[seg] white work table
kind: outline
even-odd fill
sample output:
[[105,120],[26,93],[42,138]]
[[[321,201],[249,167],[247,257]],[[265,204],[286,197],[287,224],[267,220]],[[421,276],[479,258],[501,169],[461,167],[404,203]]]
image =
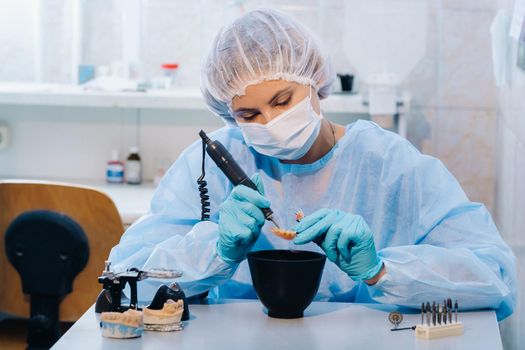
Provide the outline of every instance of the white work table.
[[[488,349],[495,350],[502,349],[499,330],[494,311],[463,312],[459,314],[459,320],[463,322],[465,329],[464,335],[432,340],[416,339],[413,330],[390,332],[391,326],[387,319],[389,306],[373,304],[367,306],[360,304],[313,302],[306,311],[304,318],[290,320],[269,318],[263,311],[262,305],[256,300],[226,300],[219,304],[199,305],[190,305],[191,319],[185,323],[184,331],[163,333],[153,332],[145,332],[141,338],[129,339],[112,339],[102,337],[99,327],[98,317],[92,307],[65,333],[52,349],[180,349],[198,350],[203,349],[355,349],[452,349],[471,350]],[[411,326],[420,322],[420,314],[404,314],[404,320],[401,326]]]

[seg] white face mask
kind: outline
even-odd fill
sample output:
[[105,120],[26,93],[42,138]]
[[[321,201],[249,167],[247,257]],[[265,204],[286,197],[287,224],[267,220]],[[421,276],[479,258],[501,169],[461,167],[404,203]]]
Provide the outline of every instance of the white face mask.
[[307,97],[266,124],[252,123],[237,123],[243,134],[245,140],[247,144],[255,149],[259,153],[285,160],[295,160],[300,158],[306,154],[315,141],[320,131],[322,116],[314,111],[311,102],[311,96]]

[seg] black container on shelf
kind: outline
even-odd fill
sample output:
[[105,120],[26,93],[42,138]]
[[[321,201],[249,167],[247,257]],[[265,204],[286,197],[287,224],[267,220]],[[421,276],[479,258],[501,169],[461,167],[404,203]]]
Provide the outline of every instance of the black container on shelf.
[[349,74],[338,74],[336,75],[340,78],[341,86],[341,90],[344,92],[351,92],[353,88],[353,84],[354,76]]

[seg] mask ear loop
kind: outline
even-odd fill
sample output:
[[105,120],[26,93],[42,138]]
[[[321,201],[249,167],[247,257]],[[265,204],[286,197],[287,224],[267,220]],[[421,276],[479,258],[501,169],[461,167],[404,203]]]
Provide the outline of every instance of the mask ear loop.
[[[310,105],[314,114],[320,119],[324,119],[324,117],[321,110],[321,106],[319,102],[319,113],[316,112],[312,103],[312,90],[316,90],[315,89],[314,87],[310,85],[310,94],[309,99]],[[316,92],[317,94],[317,91]]]

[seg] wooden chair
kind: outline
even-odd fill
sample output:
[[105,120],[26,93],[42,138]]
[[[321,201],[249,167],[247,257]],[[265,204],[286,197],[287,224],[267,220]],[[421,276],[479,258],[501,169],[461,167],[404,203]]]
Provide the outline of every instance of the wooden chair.
[[107,258],[112,247],[117,244],[124,230],[120,216],[114,203],[107,195],[92,188],[62,183],[18,180],[0,180],[0,312],[24,318],[29,318],[29,302],[25,300],[22,292],[20,278],[18,274],[8,261],[5,253],[4,234],[9,224],[19,215],[26,211],[42,209],[55,211],[63,213],[75,220],[83,229],[88,238],[90,251],[89,259],[85,268],[75,279],[72,292],[60,304],[60,321],[74,322],[94,303],[102,286],[96,281],[104,267],[104,262]]

